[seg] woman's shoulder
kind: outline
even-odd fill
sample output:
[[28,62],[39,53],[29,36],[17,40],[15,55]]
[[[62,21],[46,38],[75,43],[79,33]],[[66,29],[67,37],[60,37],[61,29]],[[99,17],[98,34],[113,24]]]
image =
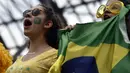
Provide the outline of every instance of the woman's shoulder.
[[51,49],[43,53],[41,57],[43,58],[50,59],[56,57],[57,57],[58,52],[57,54],[58,51],[54,48]]
[[57,49],[53,48],[47,51],[50,55],[54,54],[58,54],[56,53],[58,52]]
[[40,65],[40,66],[45,68],[48,69],[52,66],[57,59],[57,50],[55,49],[51,49],[47,51],[42,54],[37,60],[38,65]]

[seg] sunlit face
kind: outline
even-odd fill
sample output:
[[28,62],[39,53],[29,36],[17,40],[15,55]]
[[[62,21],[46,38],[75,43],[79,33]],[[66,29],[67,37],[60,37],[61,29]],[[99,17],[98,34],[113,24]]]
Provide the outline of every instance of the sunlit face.
[[43,34],[44,30],[44,27],[46,15],[45,16],[44,10],[42,6],[38,5],[39,6],[36,6],[28,10],[23,13],[24,19],[24,24],[23,22],[24,26],[24,34],[27,36],[38,35]]

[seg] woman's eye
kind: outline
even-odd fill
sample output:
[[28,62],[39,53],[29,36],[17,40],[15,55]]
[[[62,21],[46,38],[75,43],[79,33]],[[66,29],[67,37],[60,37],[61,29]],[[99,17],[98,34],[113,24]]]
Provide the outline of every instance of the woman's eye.
[[36,16],[40,14],[40,10],[36,9],[35,8],[32,12],[32,15]]

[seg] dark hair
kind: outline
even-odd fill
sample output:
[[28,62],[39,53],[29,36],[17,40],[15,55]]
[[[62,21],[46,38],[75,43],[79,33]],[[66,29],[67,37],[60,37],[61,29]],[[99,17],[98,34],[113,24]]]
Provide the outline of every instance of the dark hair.
[[52,9],[52,8],[49,7],[43,4],[38,4],[43,7],[44,11],[44,12],[46,15],[46,21],[51,20],[53,23],[52,27],[51,27],[45,35],[47,43],[54,48],[56,48],[57,50],[58,46],[58,29],[61,28],[61,24],[60,21],[57,16]]
[[119,0],[123,2],[125,6],[129,4],[130,4],[130,0]]
[[[129,30],[130,25],[129,20],[130,22],[130,11],[126,14],[125,18],[127,30],[128,36],[130,41],[130,28]],[[119,0],[122,1],[124,4],[124,6],[128,6],[126,5],[130,4],[130,0]]]

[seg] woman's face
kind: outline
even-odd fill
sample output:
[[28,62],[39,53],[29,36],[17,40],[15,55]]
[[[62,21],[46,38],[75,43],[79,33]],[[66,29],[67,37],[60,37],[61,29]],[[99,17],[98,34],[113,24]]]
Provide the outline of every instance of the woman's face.
[[39,6],[36,6],[30,9],[25,11],[24,13],[23,11],[24,20],[24,24],[23,22],[24,26],[24,34],[27,36],[40,35],[42,34],[43,35],[45,29],[44,28],[44,24],[47,24],[45,22],[46,16],[44,12],[44,10],[42,6],[38,5]]
[[[104,12],[103,19],[105,20],[110,18],[116,15],[118,15],[113,13],[108,9],[106,8]],[[115,2],[119,1],[121,0],[119,0],[109,0],[106,5],[107,6],[111,6],[109,5]]]

